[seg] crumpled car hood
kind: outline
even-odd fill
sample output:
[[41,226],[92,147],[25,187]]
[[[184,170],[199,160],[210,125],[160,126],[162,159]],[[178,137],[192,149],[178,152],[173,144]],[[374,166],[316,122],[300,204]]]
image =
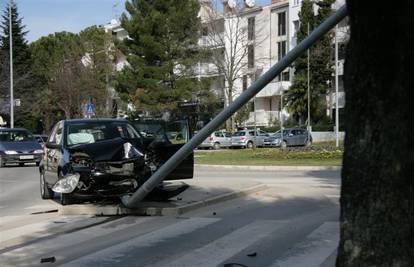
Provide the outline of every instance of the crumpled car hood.
[[77,152],[82,152],[88,155],[93,161],[97,162],[120,161],[125,160],[125,152],[124,145],[129,142],[121,138],[116,138],[114,139],[106,140],[90,144],[83,144],[74,146],[69,148],[70,153]]

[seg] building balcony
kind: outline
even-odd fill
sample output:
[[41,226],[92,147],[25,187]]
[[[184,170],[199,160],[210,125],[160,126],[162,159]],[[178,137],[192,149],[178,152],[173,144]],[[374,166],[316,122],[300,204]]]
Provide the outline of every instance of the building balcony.
[[256,126],[260,126],[264,127],[269,126],[276,120],[279,121],[280,119],[280,112],[278,111],[273,111],[257,110],[254,112],[250,112],[249,117],[249,119],[245,121],[246,126],[254,126],[256,123]]
[[272,82],[265,86],[256,96],[257,97],[269,97],[274,96],[281,95],[283,89],[284,91],[288,90],[291,85],[291,82],[287,81],[283,81],[279,82],[280,81],[276,82]]
[[212,63],[200,63],[194,67],[194,72],[196,76],[205,77],[210,77],[219,76],[219,73],[217,67]]
[[198,45],[204,47],[224,47],[224,33],[218,33],[220,34],[213,35],[201,36],[198,41]]

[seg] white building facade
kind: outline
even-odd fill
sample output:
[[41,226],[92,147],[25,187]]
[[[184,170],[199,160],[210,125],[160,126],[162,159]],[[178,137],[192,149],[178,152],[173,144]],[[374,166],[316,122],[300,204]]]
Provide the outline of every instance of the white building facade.
[[[240,18],[242,26],[247,32],[239,44],[247,47],[247,53],[242,55],[241,61],[245,63],[234,83],[234,91],[233,98],[235,98],[249,86],[262,74],[275,64],[297,45],[296,33],[299,27],[299,15],[302,0],[272,0],[270,4],[265,6],[254,6],[250,0],[239,1],[223,0],[224,9],[222,14],[224,35],[229,31],[235,31],[227,26],[232,25],[228,20],[234,20],[235,16],[231,14],[231,9],[237,9],[236,14]],[[245,126],[271,126],[281,120],[286,120],[289,116],[286,110],[282,109],[282,96],[289,88],[294,75],[294,69],[287,68],[283,73],[256,95],[253,101],[253,109],[245,122]],[[348,28],[346,19],[338,27],[339,62],[338,66],[339,76],[339,108],[343,108],[345,104],[345,98],[342,81],[345,45],[348,38]],[[333,90],[327,97],[328,108],[327,115],[332,116],[336,101],[335,84],[332,83]],[[334,11],[344,4],[344,0],[338,0],[333,6]],[[232,49],[232,46],[227,39],[225,46],[226,50]],[[227,80],[223,86],[228,86]],[[332,81],[336,81],[333,76]],[[317,9],[315,4],[315,13]]]

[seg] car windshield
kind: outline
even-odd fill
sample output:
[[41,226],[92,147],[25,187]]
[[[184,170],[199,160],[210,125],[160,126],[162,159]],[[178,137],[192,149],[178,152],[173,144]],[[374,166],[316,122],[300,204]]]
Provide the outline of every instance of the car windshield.
[[237,137],[238,136],[244,136],[247,134],[244,132],[236,132],[232,135],[235,136]]
[[34,139],[32,133],[31,135],[28,131],[18,130],[10,130],[6,131],[0,131],[0,142],[18,142],[33,141]]
[[101,141],[113,139],[118,138],[131,139],[140,138],[139,134],[136,131],[132,126],[127,123],[123,122],[84,122],[78,123],[69,124],[67,130],[67,145],[70,146],[82,144],[89,144]]

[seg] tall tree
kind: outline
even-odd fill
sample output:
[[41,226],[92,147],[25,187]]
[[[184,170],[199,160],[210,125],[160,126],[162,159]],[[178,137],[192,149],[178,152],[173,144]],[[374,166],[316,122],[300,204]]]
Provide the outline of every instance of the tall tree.
[[[265,25],[259,21],[260,17],[255,17],[249,22],[245,14],[246,10],[244,1],[238,0],[233,8],[225,4],[224,11],[224,15],[217,12],[220,1],[214,0],[208,4],[204,3],[204,15],[206,20],[202,25],[203,38],[206,42],[208,52],[205,61],[214,64],[216,68],[212,70],[210,74],[221,75],[223,76],[225,83],[223,87],[224,104],[226,108],[240,92],[237,88],[236,83],[244,78],[242,76],[247,74],[253,81],[260,73],[255,73],[254,69],[270,59],[261,58],[254,54],[254,50],[263,45],[268,36],[263,27],[258,27],[255,25]],[[226,122],[228,130],[234,130],[235,117],[233,116]],[[240,117],[237,118],[239,124]]]
[[[14,97],[21,100],[21,107],[15,107],[15,115],[16,126],[28,127],[35,131],[33,121],[34,119],[31,114],[32,104],[31,99],[32,91],[31,89],[34,81],[31,71],[31,57],[26,38],[25,37],[27,33],[23,24],[22,18],[20,18],[16,4],[12,1],[11,12],[13,59]],[[9,65],[10,31],[9,24],[10,22],[9,3],[4,10],[0,27],[3,33],[0,38],[0,61],[2,62],[0,69],[0,95],[9,96],[10,91],[10,70]]]
[[97,116],[104,116],[110,114],[110,110],[107,110],[108,90],[107,86],[109,77],[112,73],[111,49],[109,47],[110,42],[108,37],[103,30],[94,26],[85,29],[78,34],[63,32],[56,33],[39,39],[30,45],[31,51],[33,55],[33,68],[36,75],[40,82],[38,88],[37,106],[42,108],[34,108],[34,111],[41,115],[43,119],[45,129],[50,129],[52,115],[57,111],[61,111],[66,119],[77,117],[82,117],[84,106],[91,98],[96,108],[95,112]]
[[[324,98],[329,88],[328,82],[332,79],[331,47],[332,37],[328,34],[310,48],[310,94],[311,104],[310,106],[311,120],[317,121],[323,118],[326,110],[326,102]],[[285,96],[285,104],[292,115],[301,124],[306,121],[308,110],[308,90],[307,85],[308,81],[307,72],[308,67],[307,60],[307,54],[304,54],[294,62],[295,74],[292,84]],[[297,33],[297,41],[299,42],[306,38],[308,34],[308,24],[310,32],[330,15],[331,11],[331,6],[334,0],[323,0],[315,2],[310,0],[303,0],[299,15],[299,29]],[[318,9],[317,15],[314,14],[314,5],[317,5]]]
[[407,0],[401,1],[391,8],[386,5],[372,5],[370,1],[348,0],[347,4],[349,13],[351,33],[345,66],[345,90],[346,94],[345,123],[346,132],[342,176],[341,199],[341,235],[336,266],[414,266],[414,144],[411,139],[414,129],[414,119],[411,115],[414,83],[413,71],[414,53],[412,46],[414,42],[414,24],[412,13],[414,2]]
[[193,70],[197,53],[197,44],[199,33],[199,21],[198,17],[199,5],[197,0],[180,1],[170,0],[128,0],[125,5],[127,13],[123,14],[121,20],[122,26],[130,35],[118,46],[126,57],[129,64],[120,74],[117,80],[116,88],[124,98],[133,102],[138,111],[145,113],[160,113],[173,110],[177,107],[177,103],[191,98],[192,93],[196,87]]

